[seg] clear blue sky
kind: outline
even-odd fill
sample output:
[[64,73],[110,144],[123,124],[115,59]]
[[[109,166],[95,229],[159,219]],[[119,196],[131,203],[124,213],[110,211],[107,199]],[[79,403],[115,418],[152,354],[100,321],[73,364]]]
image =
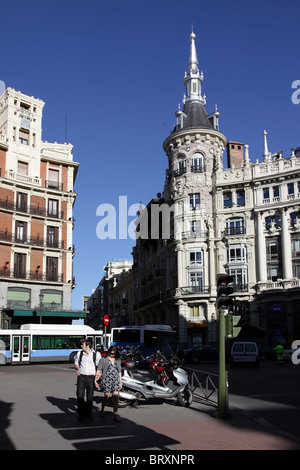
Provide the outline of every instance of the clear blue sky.
[[107,262],[115,258],[130,258],[134,240],[99,240],[96,235],[96,226],[100,219],[96,214],[97,207],[103,203],[113,204],[117,209],[119,196],[128,196],[128,206],[141,201],[144,205],[163,188],[167,159],[161,146],[175,124],[175,111],[185,92],[183,80],[189,57],[189,37],[193,23],[200,70],[204,73],[203,91],[207,98],[206,111],[212,112],[216,103],[221,114],[220,130],[230,140],[237,140],[249,145],[251,160],[261,159],[263,148],[263,130],[267,129],[269,152],[283,151],[289,157],[291,147],[300,146],[300,106],[292,103],[292,82],[300,79],[299,35],[300,2],[296,0],[279,1],[275,0],[216,0],[212,1],[192,0],[51,0],[11,0],[0,4],[1,24],[1,79],[6,85],[45,101],[43,121],[43,141],[64,143],[65,139],[65,115],[68,121],[67,140],[74,145],[74,160],[80,164],[75,187],[76,191],[74,241],[76,252],[74,259],[74,273],[76,281],[72,305],[74,309],[82,309],[82,295],[90,295],[104,274],[103,268]]

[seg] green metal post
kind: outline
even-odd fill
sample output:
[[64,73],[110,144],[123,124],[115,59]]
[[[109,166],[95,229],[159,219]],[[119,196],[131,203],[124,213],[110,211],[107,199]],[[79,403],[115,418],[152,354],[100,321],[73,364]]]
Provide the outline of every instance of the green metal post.
[[218,395],[218,407],[216,415],[217,418],[224,418],[228,417],[228,405],[227,382],[226,370],[225,349],[225,310],[220,308],[219,313],[219,372]]

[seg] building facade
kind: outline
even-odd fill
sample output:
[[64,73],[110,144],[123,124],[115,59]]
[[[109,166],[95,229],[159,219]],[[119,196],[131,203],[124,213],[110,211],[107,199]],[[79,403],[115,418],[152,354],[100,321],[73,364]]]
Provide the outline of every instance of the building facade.
[[[203,73],[199,71],[195,42],[195,33],[190,35],[190,52],[188,70],[183,78],[186,91],[183,100],[183,105],[178,107],[174,129],[162,144],[168,160],[164,191],[151,201],[138,218],[136,245],[133,249],[133,265],[125,280],[119,279],[111,293],[112,297],[131,293],[128,316],[134,324],[159,323],[169,324],[178,329],[180,345],[217,343],[218,337],[218,313],[216,309],[216,278],[218,273],[227,273],[233,275],[234,287],[235,311],[240,315],[243,334],[271,344],[277,337],[288,343],[300,335],[300,315],[299,311],[300,291],[300,211],[300,149],[291,150],[291,154],[285,159],[281,152],[273,154],[268,151],[267,134],[263,133],[263,150],[262,161],[250,162],[249,146],[237,141],[230,141],[220,132],[219,123],[220,114],[216,108],[210,115],[206,111],[206,97],[202,94]],[[170,230],[169,237],[162,234],[162,224],[166,207],[168,211]],[[161,218],[156,220],[149,219],[150,207],[159,207]],[[140,227],[147,217],[148,230],[141,231]],[[158,226],[151,234],[149,227]]]
[[72,238],[73,226],[73,207],[76,197],[74,190],[74,184],[79,163],[73,161],[73,145],[42,142],[42,116],[44,104],[42,100],[34,98],[8,87],[0,97],[0,282],[0,308],[2,312],[2,326],[15,326],[33,321],[35,317],[44,322],[59,321],[68,322],[71,318],[71,293],[74,286],[73,271],[73,260],[74,250]]

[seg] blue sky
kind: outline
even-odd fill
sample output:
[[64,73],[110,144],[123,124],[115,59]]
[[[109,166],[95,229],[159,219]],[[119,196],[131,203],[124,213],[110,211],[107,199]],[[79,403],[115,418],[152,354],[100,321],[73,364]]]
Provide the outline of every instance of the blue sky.
[[45,101],[43,120],[43,141],[64,143],[65,139],[65,115],[68,123],[67,138],[74,146],[74,160],[80,163],[75,186],[76,191],[74,241],[76,252],[74,259],[74,273],[76,281],[72,305],[73,309],[82,309],[82,295],[90,295],[104,274],[103,268],[107,262],[116,258],[130,259],[134,240],[98,240],[95,228],[100,219],[95,212],[100,204],[113,204],[118,211],[119,196],[127,196],[128,206],[141,202],[146,205],[152,197],[163,190],[167,159],[161,146],[175,124],[175,111],[185,92],[183,80],[189,57],[189,37],[192,25],[195,33],[199,66],[204,74],[203,92],[207,98],[206,111],[213,112],[216,103],[220,112],[220,131],[230,140],[237,140],[249,145],[251,161],[261,160],[263,149],[263,131],[267,129],[269,152],[283,151],[286,157],[290,155],[290,148],[300,146],[299,124],[300,106],[292,103],[292,83],[300,78],[299,43],[300,2],[296,0],[277,1],[263,0],[216,0],[212,1],[192,0],[63,0],[57,1],[12,0],[1,3],[1,79],[8,86]]

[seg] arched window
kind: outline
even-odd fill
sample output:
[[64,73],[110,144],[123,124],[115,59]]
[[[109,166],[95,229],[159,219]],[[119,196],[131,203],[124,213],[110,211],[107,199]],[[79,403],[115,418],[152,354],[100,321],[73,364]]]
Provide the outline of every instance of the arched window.
[[175,176],[178,176],[186,172],[186,158],[184,155],[180,155],[178,158],[177,162],[177,166],[174,172]]
[[192,171],[195,172],[204,172],[205,170],[205,161],[203,153],[197,152],[193,155],[192,167]]

